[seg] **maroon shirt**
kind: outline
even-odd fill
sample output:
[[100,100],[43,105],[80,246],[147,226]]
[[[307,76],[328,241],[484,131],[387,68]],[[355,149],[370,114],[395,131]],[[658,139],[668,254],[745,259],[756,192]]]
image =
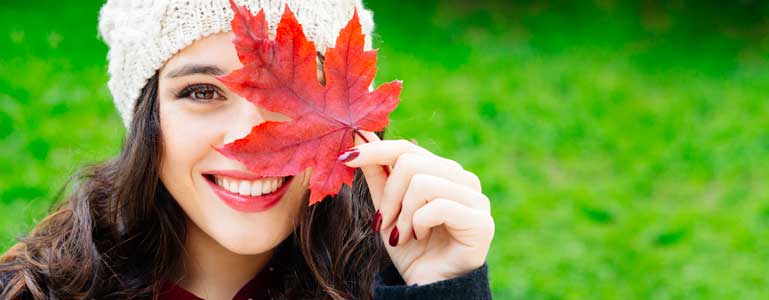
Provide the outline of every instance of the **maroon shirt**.
[[[243,286],[232,300],[266,300],[271,299],[270,292],[282,286],[282,273],[272,265],[267,265],[263,270]],[[164,283],[165,289],[160,295],[160,299],[167,300],[205,300],[198,297],[173,282],[165,280]]]

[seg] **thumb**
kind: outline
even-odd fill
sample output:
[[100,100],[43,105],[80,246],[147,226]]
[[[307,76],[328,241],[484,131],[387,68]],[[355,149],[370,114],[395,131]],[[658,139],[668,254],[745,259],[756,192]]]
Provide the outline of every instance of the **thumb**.
[[[379,205],[384,191],[385,184],[388,178],[391,167],[389,166],[371,164],[369,165],[364,165],[360,167],[368,185],[372,198],[375,209],[379,209]],[[361,130],[360,132],[369,142],[380,141],[379,137],[375,133]],[[355,146],[367,143],[364,139],[357,135],[354,136]]]

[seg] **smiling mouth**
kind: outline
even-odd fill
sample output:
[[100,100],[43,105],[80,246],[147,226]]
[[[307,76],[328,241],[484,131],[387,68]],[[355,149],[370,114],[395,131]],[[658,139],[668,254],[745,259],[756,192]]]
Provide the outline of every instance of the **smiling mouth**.
[[201,174],[216,196],[229,206],[238,211],[249,213],[266,211],[278,204],[288,189],[295,176],[277,177],[266,177],[258,176],[254,174],[237,170],[220,170]]
[[280,189],[285,184],[294,176],[276,177],[266,177],[253,180],[247,180],[216,174],[202,174],[206,179],[212,183],[220,187],[224,190],[233,194],[249,197],[253,197],[271,194]]

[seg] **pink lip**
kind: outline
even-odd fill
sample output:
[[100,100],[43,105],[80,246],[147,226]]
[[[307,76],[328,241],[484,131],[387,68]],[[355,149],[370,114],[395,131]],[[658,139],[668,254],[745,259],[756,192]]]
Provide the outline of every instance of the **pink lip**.
[[[244,177],[243,175],[250,174],[246,172],[218,171],[203,174],[204,179],[211,187],[214,192],[221,200],[234,209],[243,212],[260,212],[268,210],[278,203],[287,190],[294,177],[294,176],[287,177],[283,184],[275,191],[266,195],[254,196],[246,196],[231,192],[221,187],[204,175],[210,174],[214,174],[246,180],[252,180],[264,177]],[[226,175],[228,174],[241,175],[239,176]]]

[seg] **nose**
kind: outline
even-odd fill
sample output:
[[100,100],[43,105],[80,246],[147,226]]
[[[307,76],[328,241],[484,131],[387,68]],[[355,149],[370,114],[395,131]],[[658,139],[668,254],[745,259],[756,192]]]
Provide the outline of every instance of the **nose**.
[[253,127],[267,121],[287,121],[291,119],[287,116],[280,113],[269,111],[241,97],[237,97],[231,100],[235,102],[232,106],[231,115],[233,118],[230,123],[231,127],[227,129],[227,133],[225,137],[226,144],[244,137],[250,133]]

